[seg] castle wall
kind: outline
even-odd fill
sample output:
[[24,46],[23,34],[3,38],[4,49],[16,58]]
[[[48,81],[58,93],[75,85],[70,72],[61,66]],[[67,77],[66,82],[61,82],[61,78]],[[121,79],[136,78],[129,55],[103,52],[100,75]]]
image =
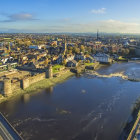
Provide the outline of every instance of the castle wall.
[[46,71],[46,72],[40,74],[34,75],[36,76],[32,76],[26,75],[29,73],[24,73],[25,75],[21,80],[20,78],[24,75],[22,74],[19,76],[18,74],[18,79],[14,80],[13,78],[11,81],[11,78],[5,78],[1,81],[0,82],[0,94],[3,94],[5,96],[11,96],[9,95],[14,94],[14,92],[21,89],[25,89],[29,87],[30,85],[45,79],[45,78],[49,78],[53,77],[52,67],[49,67]]
[[13,92],[14,92],[18,90],[20,90],[21,86],[21,85],[20,81],[18,81],[11,84],[12,89],[11,87],[12,91]]
[[42,74],[38,74],[34,76],[29,78],[29,83],[30,85],[39,81],[44,80],[46,76],[45,77],[45,73],[40,73]]
[[45,79],[46,74],[44,73],[40,73],[42,74],[38,74],[34,76],[25,77],[25,78],[21,80],[20,85],[21,83],[20,87],[23,89],[26,89],[27,88],[32,84]]

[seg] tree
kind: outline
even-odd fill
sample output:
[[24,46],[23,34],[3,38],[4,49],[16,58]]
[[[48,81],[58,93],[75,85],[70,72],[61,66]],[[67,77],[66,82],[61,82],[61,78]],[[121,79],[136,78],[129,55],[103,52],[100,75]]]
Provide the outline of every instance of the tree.
[[87,47],[87,50],[90,55],[91,52],[91,47]]
[[80,49],[78,47],[74,47],[73,52],[74,53],[78,54],[79,52],[80,54]]
[[122,49],[122,54],[123,56],[127,56],[129,53],[129,49]]
[[64,59],[62,63],[64,66],[67,64],[66,59]]
[[46,58],[46,60],[44,62],[45,65],[48,65],[48,61],[49,63],[48,58]]
[[80,50],[81,52],[85,52],[85,48],[84,45],[81,45]]

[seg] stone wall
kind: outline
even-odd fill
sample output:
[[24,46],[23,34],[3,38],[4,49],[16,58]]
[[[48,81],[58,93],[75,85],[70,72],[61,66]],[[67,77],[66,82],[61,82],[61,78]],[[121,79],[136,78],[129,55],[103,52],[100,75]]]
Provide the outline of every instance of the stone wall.
[[52,78],[53,76],[53,72],[51,64],[49,67],[48,65],[48,68],[46,70],[46,78]]
[[12,93],[17,91],[18,90],[22,89],[21,88],[21,84],[20,81],[16,81],[16,82],[11,83],[11,87]]
[[0,94],[4,94],[3,91],[3,85],[4,87],[3,83],[4,85],[3,81],[0,81]]
[[[23,78],[23,74],[16,79],[15,80],[15,76],[14,79],[10,78],[11,77],[7,78],[8,77],[4,78],[1,82],[0,80],[0,89],[1,93],[0,94],[3,94],[5,96],[11,96],[9,95],[14,94],[14,92],[21,89],[25,89],[29,87],[30,85],[45,79],[45,78],[49,78],[53,77],[52,67],[51,66],[45,71],[47,72],[42,73],[32,76],[31,77],[28,73],[24,73],[25,75]],[[22,80],[21,78],[22,76]]]
[[42,74],[38,74],[32,77],[29,77],[29,83],[30,85],[37,82],[42,80],[46,78],[46,74],[44,73],[40,73]]

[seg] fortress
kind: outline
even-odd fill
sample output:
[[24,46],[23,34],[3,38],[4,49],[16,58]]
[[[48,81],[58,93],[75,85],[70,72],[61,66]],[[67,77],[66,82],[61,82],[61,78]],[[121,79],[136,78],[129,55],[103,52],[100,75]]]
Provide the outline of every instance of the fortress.
[[28,72],[20,71],[11,72],[10,74],[6,74],[0,77],[0,94],[2,94],[2,95],[7,97],[13,95],[11,94],[15,94],[13,93],[18,90],[23,89],[23,90],[27,88],[32,84],[40,81],[45,79],[46,78],[51,78],[53,77],[53,73],[52,66],[48,66],[46,69],[46,72],[35,74],[37,75],[30,76],[32,75]]

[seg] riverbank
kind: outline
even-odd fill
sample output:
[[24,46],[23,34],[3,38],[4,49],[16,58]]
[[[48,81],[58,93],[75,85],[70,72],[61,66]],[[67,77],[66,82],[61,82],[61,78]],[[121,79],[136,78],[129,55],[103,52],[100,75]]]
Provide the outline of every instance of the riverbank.
[[133,107],[132,112],[125,124],[120,135],[120,140],[126,139],[129,140],[133,139],[138,133],[136,133],[139,127],[140,121],[139,123],[140,117],[140,98],[138,98],[135,103]]
[[57,84],[62,83],[69,78],[75,75],[75,74],[69,71],[66,72],[62,74],[58,77],[54,77],[50,79],[45,79],[35,83],[31,85],[27,88],[24,90],[21,89],[16,91],[15,93],[8,97],[1,96],[0,99],[0,103],[1,103],[15,97],[19,95],[27,93],[25,94],[32,94],[32,93],[40,91],[46,88],[48,88],[52,86],[55,86]]

